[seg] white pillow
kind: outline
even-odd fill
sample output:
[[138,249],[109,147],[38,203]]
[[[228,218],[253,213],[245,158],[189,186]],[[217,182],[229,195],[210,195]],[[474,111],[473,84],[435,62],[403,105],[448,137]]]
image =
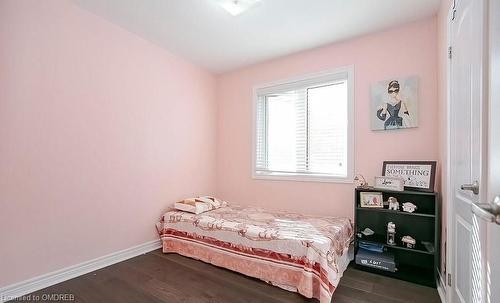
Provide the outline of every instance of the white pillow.
[[216,209],[227,206],[228,202],[209,196],[200,196],[202,197],[185,199],[182,201],[176,202],[174,205],[175,208],[179,210],[193,213],[198,214],[208,211]]

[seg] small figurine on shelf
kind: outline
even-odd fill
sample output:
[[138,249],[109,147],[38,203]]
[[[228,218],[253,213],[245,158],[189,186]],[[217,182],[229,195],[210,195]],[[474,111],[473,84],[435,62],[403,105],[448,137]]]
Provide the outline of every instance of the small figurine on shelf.
[[374,231],[367,227],[368,228],[366,228],[362,231],[361,232],[362,234],[366,236],[370,236],[374,234]]
[[411,248],[415,248],[416,242],[416,240],[410,236],[408,235],[403,237],[402,236],[402,241],[406,247]]
[[358,188],[367,189],[369,188],[368,182],[366,180],[361,174],[357,174],[354,179],[355,183]]
[[387,225],[387,244],[392,245],[396,245],[395,237],[396,231],[395,229],[396,227],[395,223],[391,222],[390,221]]
[[399,203],[396,198],[392,197],[390,197],[388,198],[389,206],[389,210],[399,210]]
[[406,202],[402,204],[403,208],[403,211],[406,212],[413,213],[417,208],[417,206],[410,202]]
[[362,238],[372,236],[374,233],[374,231],[367,227],[363,230],[357,233],[357,237],[361,239]]

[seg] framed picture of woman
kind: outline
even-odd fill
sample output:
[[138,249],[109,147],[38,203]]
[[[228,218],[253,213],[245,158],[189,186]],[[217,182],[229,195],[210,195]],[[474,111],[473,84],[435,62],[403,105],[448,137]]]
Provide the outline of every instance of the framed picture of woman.
[[418,127],[418,99],[417,95],[418,89],[418,76],[411,76],[402,78],[394,78],[374,84],[371,88],[371,126],[372,130],[390,130]]

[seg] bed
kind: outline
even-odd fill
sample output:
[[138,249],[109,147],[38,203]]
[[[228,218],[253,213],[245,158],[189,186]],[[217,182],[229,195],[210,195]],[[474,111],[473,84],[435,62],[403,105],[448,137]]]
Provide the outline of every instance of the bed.
[[295,291],[309,298],[317,298],[322,303],[329,303],[343,273],[349,264],[348,249],[353,236],[352,224],[349,218],[314,216],[308,216],[285,212],[271,211],[257,208],[232,205],[197,214],[172,209],[166,212],[156,226],[161,239],[164,253],[176,253],[245,274],[290,291]]

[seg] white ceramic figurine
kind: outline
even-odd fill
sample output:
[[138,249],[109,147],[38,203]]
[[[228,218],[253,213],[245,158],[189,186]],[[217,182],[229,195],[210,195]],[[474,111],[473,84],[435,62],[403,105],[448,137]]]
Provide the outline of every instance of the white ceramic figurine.
[[415,204],[414,206],[414,204],[410,202],[406,202],[402,204],[403,207],[403,211],[406,212],[413,213],[417,208]]

